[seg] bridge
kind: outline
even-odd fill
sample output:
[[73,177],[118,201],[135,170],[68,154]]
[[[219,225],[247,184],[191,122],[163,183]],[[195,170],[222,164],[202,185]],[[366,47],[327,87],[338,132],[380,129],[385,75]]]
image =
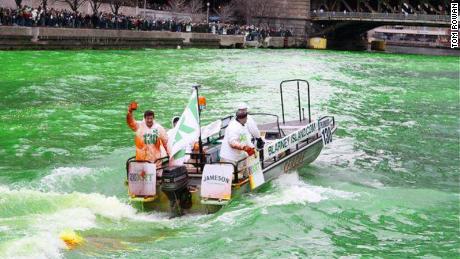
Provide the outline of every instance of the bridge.
[[448,27],[450,24],[450,17],[447,15],[397,13],[377,13],[355,12],[324,12],[320,13],[310,12],[311,22],[307,32],[307,37],[316,37],[318,36],[328,38],[329,42],[329,47],[339,49],[362,49],[366,47],[363,37],[366,32],[377,27],[385,25],[431,26],[434,27]]
[[415,14],[395,13],[377,13],[355,12],[324,12],[320,13],[314,12],[310,12],[310,17],[312,21],[348,21],[371,22],[377,22],[389,24],[409,25],[432,26],[450,26],[450,17],[447,15],[437,15],[421,14],[413,13]]
[[364,48],[364,34],[368,31],[380,26],[387,25],[425,26],[436,27],[450,27],[450,1],[446,0],[288,0],[278,1],[274,0],[269,12],[259,16],[259,22],[265,22],[271,25],[283,26],[294,31],[294,35],[302,39],[320,36],[328,39],[328,46],[333,48],[360,49]]

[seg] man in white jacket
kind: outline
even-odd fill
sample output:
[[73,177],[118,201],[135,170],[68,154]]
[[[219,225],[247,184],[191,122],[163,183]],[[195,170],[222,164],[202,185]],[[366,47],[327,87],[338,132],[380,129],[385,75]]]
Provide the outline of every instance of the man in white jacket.
[[230,121],[225,131],[224,137],[222,141],[221,149],[220,153],[221,161],[227,162],[231,162],[235,164],[240,160],[244,158],[255,154],[255,150],[254,146],[251,142],[251,135],[248,130],[246,126],[247,118],[247,113],[237,112],[235,119]]
[[247,177],[246,162],[242,161],[237,165],[237,162],[255,154],[255,148],[251,141],[251,135],[258,138],[263,143],[262,139],[260,137],[260,133],[255,122],[251,119],[250,121],[247,111],[247,105],[243,104],[238,106],[235,119],[230,121],[225,131],[225,134],[222,143],[220,152],[221,162],[229,162],[238,166],[238,170],[242,172],[239,173]]
[[245,103],[239,103],[237,109],[237,113],[239,112],[244,114],[244,113],[248,114],[247,116],[247,120],[246,124],[245,124],[249,132],[256,141],[257,150],[258,149],[262,149],[264,145],[264,142],[261,137],[257,124],[252,117],[248,113],[248,105]]

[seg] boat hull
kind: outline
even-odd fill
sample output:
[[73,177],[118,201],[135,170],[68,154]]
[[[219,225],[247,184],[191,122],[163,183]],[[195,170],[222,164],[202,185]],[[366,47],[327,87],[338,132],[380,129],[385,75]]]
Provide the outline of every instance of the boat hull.
[[[263,170],[266,184],[272,180],[299,167],[313,162],[320,154],[323,147],[322,139],[318,139],[313,142],[287,155],[286,155],[277,162],[267,167]],[[153,201],[147,201],[140,199],[135,199],[131,200],[131,204],[140,210],[145,211],[159,211],[172,213],[169,200],[163,192],[159,191]],[[227,203],[223,202],[219,204],[203,204],[200,195],[200,186],[199,184],[191,191],[192,197],[192,208],[182,211],[186,214],[191,213],[209,214],[217,211]],[[232,187],[232,199],[233,199],[245,193],[252,191],[250,187],[249,180],[240,184],[234,184]],[[160,185],[157,185],[157,190],[161,190]]]

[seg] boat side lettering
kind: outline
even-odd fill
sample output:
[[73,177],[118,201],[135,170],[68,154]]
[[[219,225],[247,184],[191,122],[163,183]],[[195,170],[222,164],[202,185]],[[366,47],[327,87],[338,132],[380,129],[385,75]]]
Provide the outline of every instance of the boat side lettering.
[[270,157],[275,156],[275,155],[280,153],[287,149],[289,146],[290,141],[290,136],[287,136],[277,141],[272,145],[268,146],[268,153]]
[[284,168],[284,172],[286,173],[291,170],[296,168],[303,164],[304,159],[306,151],[301,153],[295,156],[290,160],[285,163]]
[[267,145],[264,149],[264,153],[266,154],[265,159],[271,158],[287,150],[291,147],[300,142],[306,139],[312,135],[317,133],[318,129],[317,122],[313,122],[281,139]]

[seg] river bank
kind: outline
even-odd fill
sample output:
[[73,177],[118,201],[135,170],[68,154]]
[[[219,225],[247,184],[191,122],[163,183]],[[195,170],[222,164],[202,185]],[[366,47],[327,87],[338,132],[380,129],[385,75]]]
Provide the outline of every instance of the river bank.
[[[42,27],[34,27],[0,26],[0,50],[43,50],[50,49],[55,50],[78,49],[131,49],[154,48],[185,48],[189,47],[200,48],[305,48],[306,41],[300,38],[292,37],[287,38],[281,37],[267,37],[263,42],[253,41],[246,41],[244,35],[219,35],[208,33],[192,33],[161,31],[143,31],[121,30],[91,29],[58,28]],[[406,54],[414,54],[448,56],[460,56],[460,51],[452,49],[408,46],[389,44],[387,43],[385,53]]]
[[28,27],[2,26],[0,29],[0,50],[22,50],[27,49],[31,50],[50,49],[125,49],[148,48],[166,48],[189,47],[220,48],[242,48],[244,44],[244,35],[217,35],[209,33],[189,33],[162,31],[142,31],[120,30],[90,29],[57,28],[41,27]]

